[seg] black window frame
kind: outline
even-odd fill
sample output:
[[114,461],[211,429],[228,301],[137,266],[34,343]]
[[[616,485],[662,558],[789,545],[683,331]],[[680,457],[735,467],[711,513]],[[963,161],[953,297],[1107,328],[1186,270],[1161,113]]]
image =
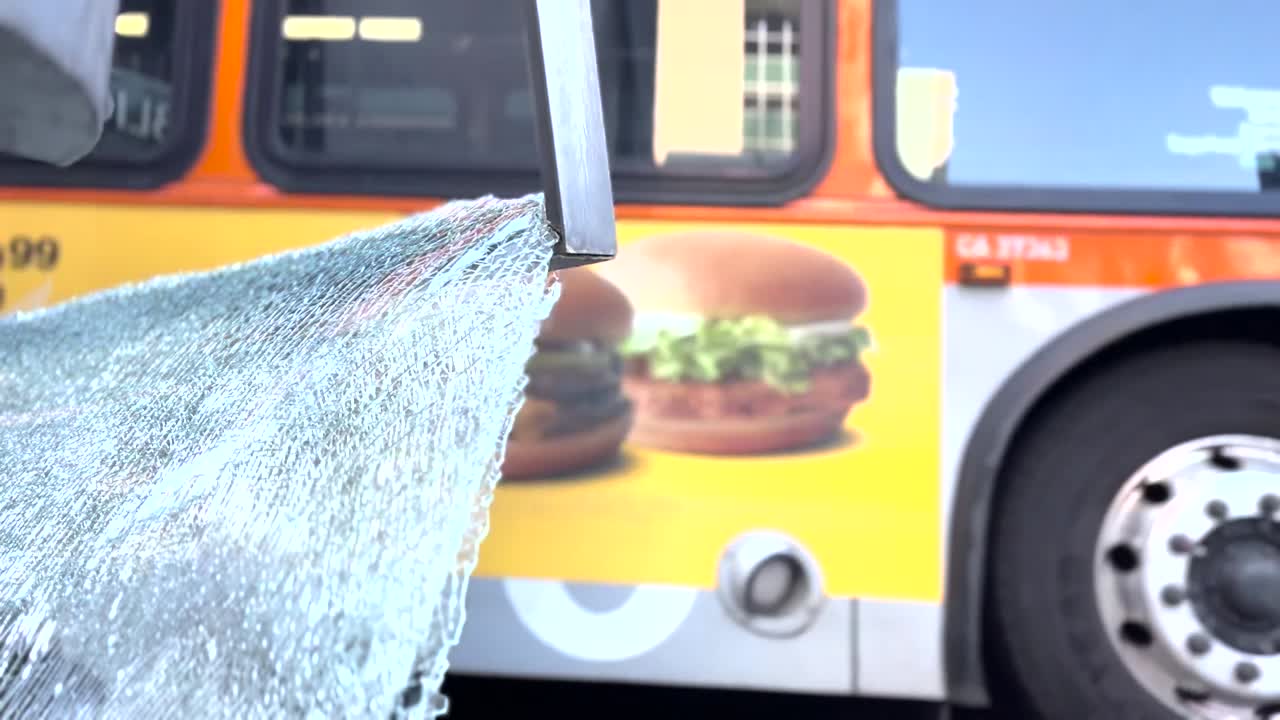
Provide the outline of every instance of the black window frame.
[[[663,169],[633,172],[612,168],[615,202],[676,205],[777,206],[807,195],[827,176],[835,149],[835,72],[837,15],[834,0],[802,0],[799,40],[803,60],[798,68],[801,91],[797,116],[799,140],[785,172],[764,178],[740,178],[713,174],[720,164],[709,160],[701,172],[698,164],[682,162],[681,174]],[[280,28],[288,0],[258,0],[253,3],[245,92],[244,147],[251,165],[262,179],[285,193],[445,198],[493,194],[507,197],[542,190],[538,172],[456,168],[431,168],[412,170],[293,167],[279,155],[276,124],[278,76],[281,51]]]
[[175,15],[172,102],[169,121],[173,138],[158,156],[140,161],[95,159],[90,157],[68,167],[59,168],[41,163],[0,159],[0,186],[31,188],[105,189],[142,191],[158,189],[184,177],[195,164],[207,144],[216,46],[218,40],[221,3],[217,0],[173,0],[186,8]]
[[969,185],[957,186],[920,180],[906,169],[897,153],[895,92],[899,52],[898,0],[879,0],[873,4],[872,31],[872,82],[873,148],[878,167],[889,184],[901,197],[938,209],[1112,215],[1152,215],[1266,218],[1280,216],[1280,193],[1260,192],[1256,193],[1057,187],[1022,187],[987,185]]

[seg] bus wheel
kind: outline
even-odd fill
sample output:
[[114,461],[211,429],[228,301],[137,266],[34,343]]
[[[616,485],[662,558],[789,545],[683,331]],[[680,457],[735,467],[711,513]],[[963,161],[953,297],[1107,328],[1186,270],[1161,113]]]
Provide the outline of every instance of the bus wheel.
[[993,518],[987,618],[994,692],[1022,709],[1020,716],[1065,720],[1205,718],[1280,718],[1280,349],[1248,343],[1216,342],[1177,346],[1120,359],[1077,383],[1036,417],[1014,445]]

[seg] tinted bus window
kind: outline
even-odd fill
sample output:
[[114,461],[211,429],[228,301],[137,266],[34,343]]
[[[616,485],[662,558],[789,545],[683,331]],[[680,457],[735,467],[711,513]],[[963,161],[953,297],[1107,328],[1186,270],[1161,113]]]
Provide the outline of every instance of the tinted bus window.
[[0,180],[23,184],[55,185],[152,186],[178,176],[193,161],[202,141],[208,106],[208,84],[211,73],[216,4],[207,0],[122,0],[116,21],[114,57],[110,80],[114,108],[98,144],[88,156],[69,168],[54,168],[7,156],[0,165]]
[[123,0],[121,14],[117,17],[115,54],[111,77],[111,84],[114,106],[112,116],[106,125],[103,138],[93,152],[93,158],[117,161],[142,161],[161,153],[171,139],[174,79],[174,57],[176,46],[176,3],[172,0]]
[[1274,3],[1258,0],[1223,3],[1083,0],[1071,3],[980,0],[975,3],[940,3],[929,0],[901,0],[897,4],[898,42],[896,143],[898,159],[913,177],[947,187],[1015,187],[1047,189],[1255,194],[1277,186],[1276,158],[1280,147],[1280,72],[1270,60],[1275,46],[1273,26],[1280,13]]
[[[385,174],[442,171],[536,174],[537,160],[525,41],[525,16],[519,0],[278,0],[275,12],[258,21],[270,27],[259,35],[277,47],[261,52],[257,75],[274,88],[272,103],[258,113],[258,138],[269,161],[298,171],[363,170]],[[825,3],[802,0],[749,0],[725,3],[660,3],[655,0],[595,0],[592,11],[611,159],[616,178],[666,176],[767,179],[785,175],[820,152]],[[705,87],[703,113],[686,100],[695,81]],[[347,190],[358,184],[347,174]]]

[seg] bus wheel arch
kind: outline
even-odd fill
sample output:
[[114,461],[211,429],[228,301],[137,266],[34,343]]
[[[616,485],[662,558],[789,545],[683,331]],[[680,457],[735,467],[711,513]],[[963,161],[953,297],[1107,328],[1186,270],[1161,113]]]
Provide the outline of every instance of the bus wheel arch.
[[1246,281],[1208,284],[1153,293],[1123,303],[1073,326],[1045,345],[1008,378],[987,404],[966,442],[951,503],[946,558],[944,644],[948,697],[957,704],[981,706],[989,703],[986,648],[983,641],[992,511],[1001,485],[1003,468],[1016,439],[1034,425],[1038,414],[1053,406],[1055,399],[1101,367],[1125,355],[1165,345],[1218,340],[1251,340],[1280,345],[1280,281]]

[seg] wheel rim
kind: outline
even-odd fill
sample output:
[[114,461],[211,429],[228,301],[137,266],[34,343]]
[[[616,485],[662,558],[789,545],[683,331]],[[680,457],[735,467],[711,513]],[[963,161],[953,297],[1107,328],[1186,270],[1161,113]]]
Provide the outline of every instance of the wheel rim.
[[1251,436],[1225,435],[1200,439],[1166,450],[1134,473],[1115,496],[1104,518],[1094,556],[1096,602],[1109,638],[1127,669],[1152,694],[1177,713],[1202,718],[1280,718],[1280,440]]

